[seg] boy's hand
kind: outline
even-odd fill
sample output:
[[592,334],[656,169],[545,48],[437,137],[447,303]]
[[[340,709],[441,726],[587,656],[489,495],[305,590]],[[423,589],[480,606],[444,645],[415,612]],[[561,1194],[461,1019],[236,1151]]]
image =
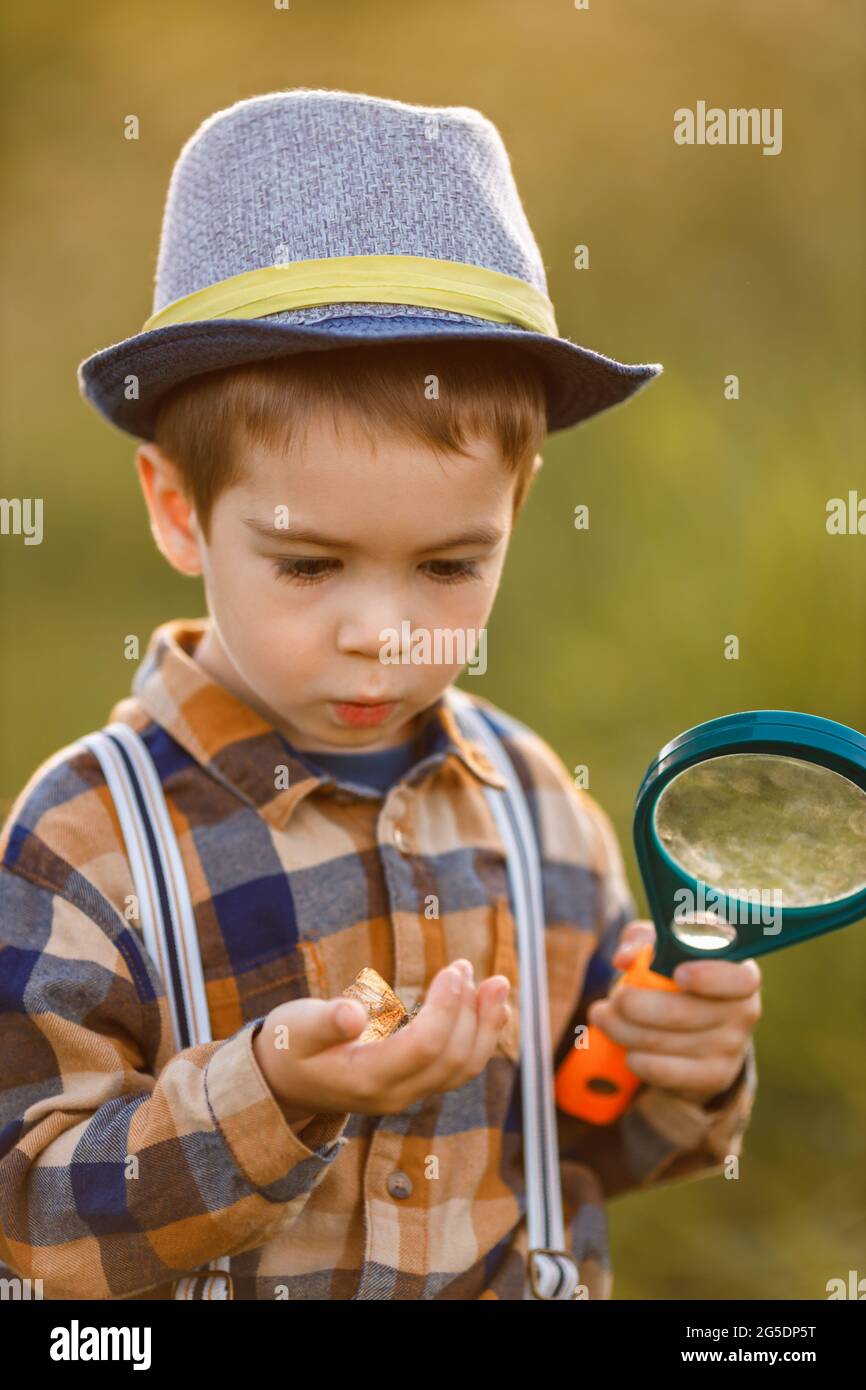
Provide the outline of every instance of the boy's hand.
[[[612,1040],[628,1048],[627,1066],[642,1081],[671,1091],[685,1099],[699,1104],[726,1090],[739,1075],[754,1027],[761,1015],[760,970],[755,959],[735,962],[706,958],[678,966],[673,977],[684,993],[667,992],[617,985],[607,999],[593,1002],[587,1013],[588,1021],[600,1027]],[[625,928],[612,961],[617,969],[626,969],[641,946],[655,942],[655,927],[651,921],[634,921]]]
[[[495,1049],[499,1034],[510,1018],[508,977],[500,975],[487,978],[476,990],[471,963],[462,959],[437,973],[415,1018],[389,1037],[366,1043],[354,1042],[369,1020],[361,1002],[341,996],[329,1000],[299,999],[275,1007],[252,1043],[257,1062],[290,1123],[312,1114],[352,1112],[378,1115],[397,1114],[420,1098],[460,1087],[483,1070]],[[276,1045],[288,1030],[288,1046]]]

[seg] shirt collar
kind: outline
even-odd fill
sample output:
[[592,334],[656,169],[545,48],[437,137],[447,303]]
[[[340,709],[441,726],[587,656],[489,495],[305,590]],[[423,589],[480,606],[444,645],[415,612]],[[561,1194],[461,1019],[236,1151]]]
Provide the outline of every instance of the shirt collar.
[[[293,749],[264,717],[218,682],[194,660],[192,653],[209,627],[209,617],[172,619],[155,628],[132,682],[132,699],[217,780],[253,805],[275,828],[283,829],[297,804],[317,786],[335,783],[335,778],[309,766],[302,751]],[[445,692],[426,712],[418,734],[420,758],[428,772],[451,756],[456,757],[479,782],[501,789],[506,785],[482,746],[463,735]],[[285,789],[275,787],[275,769],[282,765],[287,768]],[[127,701],[122,701],[112,710],[110,718],[122,718]],[[421,780],[419,764],[408,775],[408,781]]]

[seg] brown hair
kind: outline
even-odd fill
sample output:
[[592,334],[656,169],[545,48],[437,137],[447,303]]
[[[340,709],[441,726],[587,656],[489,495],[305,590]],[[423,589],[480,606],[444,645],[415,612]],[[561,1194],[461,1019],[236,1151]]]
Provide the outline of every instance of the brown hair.
[[[372,439],[377,428],[421,440],[435,449],[463,453],[468,437],[488,438],[498,445],[506,471],[516,477],[512,516],[516,520],[531,485],[531,468],[547,430],[546,398],[541,370],[529,354],[512,344],[435,342],[376,344],[305,353],[208,372],[176,386],[162,402],[156,421],[155,441],[180,472],[184,492],[192,504],[208,544],[212,509],[220,493],[244,480],[243,447],[250,442],[287,449],[314,406],[324,405],[337,414],[348,407],[355,423]],[[427,389],[430,377],[438,378],[438,396],[429,399]]]

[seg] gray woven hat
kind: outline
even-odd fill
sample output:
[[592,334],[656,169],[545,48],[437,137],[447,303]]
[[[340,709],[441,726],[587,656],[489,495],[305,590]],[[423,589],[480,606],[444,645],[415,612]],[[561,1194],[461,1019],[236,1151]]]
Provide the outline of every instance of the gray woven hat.
[[162,225],[152,314],[139,333],[87,357],[78,367],[79,389],[110,422],[134,436],[152,440],[159,404],[172,387],[203,372],[291,354],[392,341],[459,339],[520,344],[541,365],[548,399],[548,429],[561,430],[627,399],[663,370],[659,364],[627,365],[559,336],[541,256],[524,211],[501,136],[491,121],[472,108],[418,106],[357,93],[300,88],[245,99],[207,118],[183,147],[172,172]]

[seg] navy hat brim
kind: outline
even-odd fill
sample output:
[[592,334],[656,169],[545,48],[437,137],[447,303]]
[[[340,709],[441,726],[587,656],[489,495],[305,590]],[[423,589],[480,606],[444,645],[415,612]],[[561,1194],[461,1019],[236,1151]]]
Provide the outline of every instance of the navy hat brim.
[[[221,319],[173,325],[144,332],[95,353],[80,363],[77,376],[81,392],[112,425],[137,438],[153,440],[159,407],[167,393],[182,382],[206,372],[300,353],[390,342],[453,338],[483,342],[513,342],[532,354],[542,369],[548,404],[548,432],[566,429],[628,400],[664,370],[660,364],[626,364],[565,339],[483,320],[461,321],[415,315],[370,317],[355,314],[306,325],[269,322],[265,319]],[[128,399],[130,377],[136,379],[135,393]]]

